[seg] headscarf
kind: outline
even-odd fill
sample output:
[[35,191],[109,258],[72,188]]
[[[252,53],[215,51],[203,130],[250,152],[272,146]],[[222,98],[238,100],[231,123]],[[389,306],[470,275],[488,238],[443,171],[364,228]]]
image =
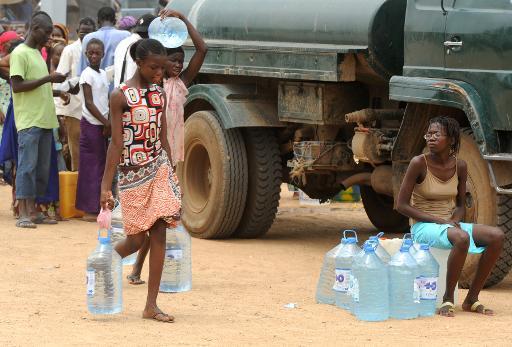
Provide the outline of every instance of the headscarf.
[[121,30],[131,30],[137,24],[137,20],[132,16],[125,16],[120,19],[118,23],[118,28]]
[[7,32],[3,32],[0,36],[0,53],[4,54],[8,52],[5,51],[5,45],[7,42],[19,39],[19,35],[14,31],[5,31]]
[[63,34],[64,43],[67,45],[68,44],[69,36],[69,31],[65,25],[60,23],[54,23],[53,27],[56,28],[58,28]]

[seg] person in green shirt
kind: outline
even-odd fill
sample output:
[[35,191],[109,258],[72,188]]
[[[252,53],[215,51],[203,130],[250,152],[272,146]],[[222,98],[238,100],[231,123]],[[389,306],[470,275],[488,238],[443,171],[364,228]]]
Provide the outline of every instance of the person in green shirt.
[[37,227],[30,218],[34,213],[34,198],[44,196],[47,187],[50,169],[50,159],[53,133],[52,129],[59,126],[56,114],[51,83],[63,83],[67,75],[56,73],[49,74],[47,66],[41,54],[40,50],[50,38],[53,30],[53,24],[49,15],[44,12],[36,12],[33,17],[28,36],[25,43],[19,45],[12,53],[10,59],[10,75],[12,83],[13,99],[13,104],[15,112],[15,121],[18,133],[18,163],[16,179],[16,198],[18,202],[20,217],[16,224],[17,227],[26,228],[33,228]]

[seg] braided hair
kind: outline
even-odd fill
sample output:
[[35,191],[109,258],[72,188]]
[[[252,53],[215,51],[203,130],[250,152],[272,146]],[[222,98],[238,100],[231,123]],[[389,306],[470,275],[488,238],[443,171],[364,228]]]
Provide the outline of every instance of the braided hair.
[[154,39],[151,39],[143,39],[136,42],[130,47],[130,55],[134,61],[138,59],[139,60],[143,60],[147,58],[150,54],[159,55],[166,55],[166,51],[163,45],[158,41]]
[[460,147],[460,126],[457,120],[453,118],[445,116],[439,116],[432,118],[429,122],[429,126],[435,124],[439,124],[446,133],[447,137],[453,140],[451,147],[452,154],[458,154]]

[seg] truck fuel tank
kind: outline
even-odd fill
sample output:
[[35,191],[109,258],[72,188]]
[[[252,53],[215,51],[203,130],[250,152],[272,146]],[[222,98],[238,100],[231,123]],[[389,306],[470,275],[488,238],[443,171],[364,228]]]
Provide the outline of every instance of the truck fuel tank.
[[[406,0],[323,0],[319,2],[303,0],[174,0],[168,7],[182,12],[197,27],[211,49],[220,48],[267,50],[268,54],[297,51],[351,53],[363,53],[367,63],[380,77],[387,78],[394,74],[400,74],[403,66],[403,32],[405,16]],[[233,65],[242,64],[232,60]]]

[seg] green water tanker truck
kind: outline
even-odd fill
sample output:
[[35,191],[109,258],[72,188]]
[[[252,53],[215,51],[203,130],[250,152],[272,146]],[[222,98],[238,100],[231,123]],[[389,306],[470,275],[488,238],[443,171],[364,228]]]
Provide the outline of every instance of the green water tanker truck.
[[[512,265],[512,4],[510,0],[331,0],[314,1],[292,0],[175,0],[170,5],[185,14],[203,35],[209,47],[205,63],[190,92],[185,109],[185,161],[180,170],[184,195],[184,223],[193,236],[202,238],[257,237],[266,233],[276,216],[281,183],[295,184],[312,198],[330,199],[344,186],[360,185],[363,204],[370,221],[380,230],[388,232],[406,231],[409,221],[392,208],[410,159],[425,149],[424,135],[430,118],[443,114],[456,118],[464,129],[459,157],[468,163],[466,221],[500,226],[506,233],[505,248],[487,283],[492,286],[502,280]],[[474,257],[466,264],[461,286],[468,287],[476,265]],[[193,48],[188,41],[185,48],[189,59]]]

